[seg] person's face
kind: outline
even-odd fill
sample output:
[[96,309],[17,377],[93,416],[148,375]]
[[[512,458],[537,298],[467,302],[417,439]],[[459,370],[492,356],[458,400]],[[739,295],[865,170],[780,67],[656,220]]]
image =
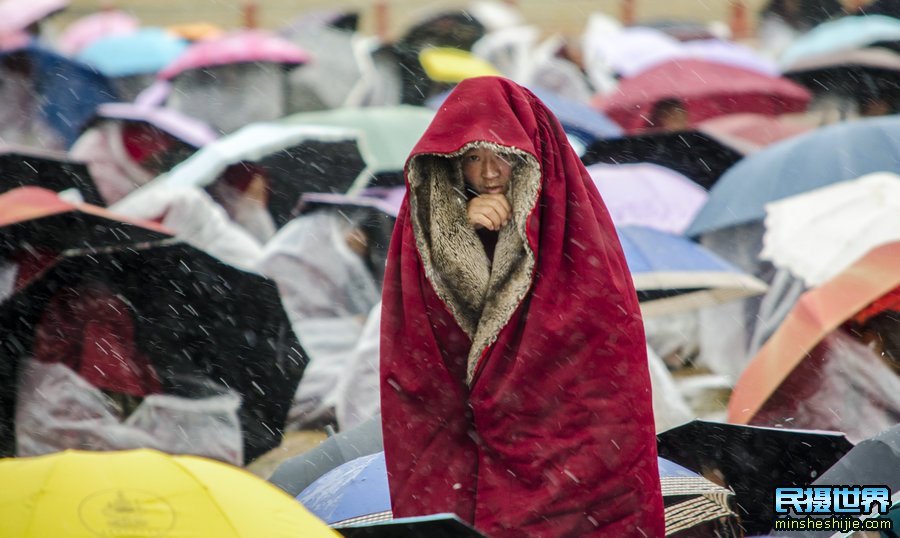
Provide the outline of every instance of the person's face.
[[472,148],[462,156],[462,169],[465,182],[479,194],[505,194],[508,190],[511,179],[511,172],[512,168],[509,156],[497,154],[493,150],[485,148]]

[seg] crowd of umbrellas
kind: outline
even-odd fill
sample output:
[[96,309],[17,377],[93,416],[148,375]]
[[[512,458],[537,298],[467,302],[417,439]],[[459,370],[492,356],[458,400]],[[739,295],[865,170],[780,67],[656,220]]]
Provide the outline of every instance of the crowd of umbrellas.
[[[378,364],[381,284],[391,231],[405,193],[404,161],[455,83],[473,76],[505,76],[527,87],[555,113],[611,212],[635,285],[645,322],[668,536],[766,536],[775,531],[774,489],[875,483],[900,492],[900,33],[900,1],[876,0],[852,12],[835,0],[772,0],[760,13],[754,39],[736,42],[716,25],[669,20],[624,26],[600,12],[588,17],[580,44],[544,34],[509,3],[482,2],[427,12],[389,44],[359,31],[358,12],[305,12],[279,30],[221,28],[198,20],[166,28],[147,25],[125,10],[104,9],[47,32],[67,0],[0,1],[0,478],[0,513],[0,528],[25,536],[482,536],[450,513],[395,520],[391,515],[380,425]],[[280,458],[263,479],[237,469],[276,455],[296,432],[324,432],[315,448]],[[725,393],[719,401],[698,401],[697,388]],[[900,511],[860,516],[900,520]]]

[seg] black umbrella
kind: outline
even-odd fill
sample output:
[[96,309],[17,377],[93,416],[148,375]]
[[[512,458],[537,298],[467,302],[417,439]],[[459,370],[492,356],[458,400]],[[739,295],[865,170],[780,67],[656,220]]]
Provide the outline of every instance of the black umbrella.
[[860,8],[861,14],[870,15],[883,15],[896,18],[900,18],[900,0],[874,0],[874,1]]
[[900,54],[887,48],[877,47],[868,47],[802,59],[785,68],[784,76],[806,87],[817,96],[838,96],[856,101],[861,104],[865,99],[880,98],[892,105],[894,111],[898,110],[898,97],[900,97]]
[[280,444],[288,409],[308,359],[292,331],[274,283],[264,277],[235,268],[191,246],[172,240],[134,246],[65,251],[51,267],[6,301],[0,309],[0,323],[6,335],[0,342],[0,434],[2,455],[12,455],[15,446],[13,422],[18,359],[31,351],[41,314],[56,292],[100,281],[133,308],[136,347],[148,357],[160,379],[163,392],[181,395],[190,394],[203,378],[232,388],[243,399],[238,413],[242,426],[245,458],[248,462]]
[[[896,492],[900,487],[900,425],[897,425],[857,444],[831,467],[810,485],[815,486],[825,486],[872,485],[887,486],[891,492]],[[832,535],[834,531],[810,531],[798,531],[786,532],[782,534],[805,538],[825,538]],[[892,509],[892,519],[897,519],[897,513]]]
[[847,15],[840,0],[799,0],[797,12],[791,12],[787,5],[790,0],[770,0],[760,12],[760,18],[775,14],[780,17],[793,27],[800,30],[808,30],[831,19],[845,15]]
[[85,202],[101,206],[105,204],[85,163],[72,160],[63,152],[7,145],[0,145],[0,193],[24,186],[38,186],[58,192],[74,188],[78,190]]
[[737,510],[746,535],[763,534],[771,528],[774,517],[774,492],[776,487],[806,487],[852,448],[852,443],[841,433],[759,427],[696,420],[657,434],[659,456],[677,463],[732,489],[735,493]]
[[713,186],[718,179],[726,170],[743,157],[742,153],[703,131],[693,131],[649,133],[597,140],[588,147],[581,160],[587,165],[598,163],[619,164],[647,162],[670,168],[689,178],[707,190]]

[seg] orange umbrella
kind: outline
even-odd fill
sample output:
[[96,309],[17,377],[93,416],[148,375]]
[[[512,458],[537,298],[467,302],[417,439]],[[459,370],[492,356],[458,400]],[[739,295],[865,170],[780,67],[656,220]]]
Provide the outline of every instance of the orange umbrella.
[[[76,248],[81,247],[98,248],[100,244],[93,243],[88,240],[102,237],[101,245],[131,243],[172,238],[173,232],[156,223],[122,216],[101,207],[85,203],[73,203],[60,198],[56,192],[40,187],[21,187],[0,194],[0,231],[7,238],[20,228],[28,226],[34,234],[43,229],[39,235],[53,243],[62,243],[61,247]],[[67,244],[59,234],[79,236]],[[32,235],[28,237],[34,246],[45,246]]]
[[25,286],[36,276],[56,262],[63,251],[70,249],[86,249],[93,252],[106,248],[160,241],[174,241],[174,233],[162,226],[153,222],[134,219],[118,215],[106,209],[86,203],[72,203],[60,198],[56,192],[38,187],[21,187],[0,194],[0,251],[16,260],[20,265],[15,285],[16,289]]
[[870,251],[851,266],[830,280],[804,293],[778,329],[749,363],[735,385],[729,402],[728,422],[746,425],[786,378],[808,355],[823,338],[866,307],[900,286],[900,241],[882,245]]

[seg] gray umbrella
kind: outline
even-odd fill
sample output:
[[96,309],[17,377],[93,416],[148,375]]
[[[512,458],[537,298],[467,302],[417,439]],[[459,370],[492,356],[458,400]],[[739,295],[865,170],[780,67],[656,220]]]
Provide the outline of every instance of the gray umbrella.
[[381,425],[381,417],[379,413],[357,427],[335,434],[310,451],[288,459],[278,466],[268,480],[295,497],[319,477],[342,464],[362,456],[370,455],[383,450],[383,441]]

